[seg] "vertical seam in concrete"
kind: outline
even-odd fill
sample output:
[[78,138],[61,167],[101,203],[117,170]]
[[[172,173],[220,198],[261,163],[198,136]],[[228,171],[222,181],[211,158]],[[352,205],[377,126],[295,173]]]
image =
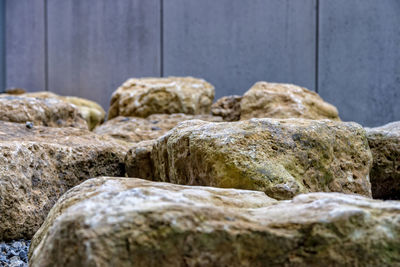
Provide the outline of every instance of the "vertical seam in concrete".
[[2,1],[1,20],[2,18],[1,25],[2,29],[1,30],[1,40],[2,44],[3,44],[1,53],[2,53],[1,65],[2,67],[2,74],[3,78],[1,82],[1,92],[5,92],[7,72],[6,63],[6,43],[7,45],[6,36],[6,31],[7,27],[6,22],[6,2],[8,1]]
[[164,75],[164,15],[163,0],[160,0],[160,76],[163,77]]
[[44,73],[45,77],[44,78],[45,87],[45,91],[49,91],[48,84],[48,23],[47,4],[47,0],[44,0],[44,56],[45,54],[44,63]]
[[318,94],[319,90],[319,10],[320,12],[319,4],[319,0],[316,0],[316,26],[315,47],[316,50],[315,55],[315,90]]

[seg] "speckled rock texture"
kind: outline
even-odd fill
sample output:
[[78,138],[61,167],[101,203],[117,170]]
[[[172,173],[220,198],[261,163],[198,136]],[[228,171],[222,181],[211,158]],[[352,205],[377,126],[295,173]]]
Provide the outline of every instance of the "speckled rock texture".
[[369,144],[373,157],[373,166],[370,175],[373,197],[380,199],[393,199],[400,200],[400,120],[399,122],[395,122],[379,127],[366,129]]
[[60,196],[70,188],[89,178],[105,175],[112,176],[125,176],[124,160],[128,147],[109,138],[96,135],[87,130],[68,127],[64,128],[59,128],[35,126],[30,129],[21,124],[5,122],[0,122],[0,240],[6,240],[23,238],[30,239],[45,219],[49,210]]
[[0,121],[6,121],[20,123],[32,122],[35,125],[39,125],[53,127],[73,127],[85,129],[89,129],[87,123],[83,118],[77,108],[70,104],[57,99],[41,99],[29,97],[6,95],[4,94],[0,96]]
[[226,121],[236,121],[240,120],[241,109],[240,108],[240,104],[242,97],[237,95],[233,95],[229,96],[226,96],[219,99],[212,105],[211,109],[211,113],[215,116],[220,116]]
[[102,107],[97,103],[93,101],[82,98],[70,96],[60,96],[51,92],[43,91],[38,92],[27,93],[23,95],[30,97],[43,98],[47,99],[48,98],[55,98],[71,104],[75,106],[79,111],[84,119],[86,120],[90,130],[94,129],[98,125],[99,125],[104,121],[106,113]]
[[316,93],[295,85],[289,84],[258,82],[243,95],[241,102],[241,119],[245,120],[252,118],[295,118],[340,120],[338,114],[336,107],[326,102]]
[[201,79],[197,79],[192,77],[169,77],[165,78],[147,78],[129,79],[113,93],[109,110],[108,119],[120,116],[147,117],[152,114],[164,114],[181,113],[198,115],[199,114],[209,114],[214,97],[214,87],[209,83]]
[[154,139],[158,138],[176,126],[180,122],[193,119],[197,119],[206,121],[221,122],[223,118],[209,115],[197,115],[175,114],[153,114],[146,118],[130,117],[122,117],[120,116],[107,121],[95,129],[94,132],[101,135],[105,135],[128,142],[137,142]]
[[[127,169],[137,174],[136,178],[152,179],[179,184],[213,186],[227,188],[237,188],[264,191],[268,196],[278,199],[289,199],[298,194],[310,192],[332,192],[355,193],[371,197],[371,186],[368,178],[372,162],[372,158],[364,130],[359,124],[326,120],[319,121],[302,119],[253,119],[247,121],[214,123],[195,120],[187,121],[182,123],[158,139],[151,149],[150,162],[153,166],[152,171],[145,176],[140,170],[134,171],[132,166],[141,166],[141,162],[132,151],[128,153],[134,160],[126,160]],[[147,153],[143,150],[142,157]],[[148,160],[142,164],[149,164]]]
[[30,267],[63,266],[269,266],[396,266],[400,261],[400,202],[374,200],[359,196],[336,193],[314,193],[300,195],[289,201],[274,201],[261,192],[207,187],[191,187],[126,178],[103,178],[89,179],[61,197],[32,241],[29,253]]
[[144,178],[148,180],[153,180],[154,164],[152,160],[151,155],[153,148],[157,141],[155,139],[139,142],[134,144],[127,153],[125,158],[126,172],[127,177],[139,177]]

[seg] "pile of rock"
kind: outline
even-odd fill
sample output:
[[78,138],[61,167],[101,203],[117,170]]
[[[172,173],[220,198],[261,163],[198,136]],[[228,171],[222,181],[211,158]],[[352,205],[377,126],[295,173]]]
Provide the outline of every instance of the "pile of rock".
[[[31,266],[244,266],[311,266],[322,265],[391,266],[400,262],[400,202],[379,199],[400,200],[400,128],[398,122],[379,128],[365,129],[356,123],[340,121],[336,107],[325,102],[315,93],[295,85],[258,82],[242,96],[227,96],[213,103],[214,87],[206,81],[190,77],[128,79],[112,96],[107,122],[103,122],[106,113],[95,103],[84,99],[59,96],[48,92],[28,93],[16,90],[0,97],[0,240],[32,240],[28,256]],[[28,241],[17,251],[10,242],[1,244],[0,265],[17,266],[26,260],[25,253]]]

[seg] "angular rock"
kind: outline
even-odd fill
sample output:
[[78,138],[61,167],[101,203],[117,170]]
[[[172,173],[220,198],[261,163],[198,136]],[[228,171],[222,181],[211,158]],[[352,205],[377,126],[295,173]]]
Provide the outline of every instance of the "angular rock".
[[103,178],[89,180],[74,188],[61,197],[32,241],[29,254],[30,266],[185,266],[393,266],[400,262],[400,202],[373,200],[359,196],[334,193],[316,193],[300,195],[289,201],[274,201],[260,192],[241,190],[183,186],[126,178]]
[[366,129],[369,144],[373,158],[373,164],[370,175],[372,190],[372,194],[374,198],[383,199],[400,199],[400,122],[395,122],[379,127]]
[[236,121],[240,120],[240,116],[241,112],[240,108],[240,104],[242,97],[237,95],[233,95],[229,96],[226,96],[219,99],[211,106],[211,113],[215,116],[220,116],[226,121]]
[[56,94],[45,91],[41,91],[43,92],[26,93],[25,96],[39,98],[55,98],[64,101],[73,105],[77,107],[82,116],[87,122],[90,130],[94,129],[98,125],[99,125],[104,121],[105,117],[105,112],[103,108],[98,104],[96,102],[92,101],[82,98],[70,96],[60,96]]
[[5,122],[0,122],[0,240],[4,240],[24,238],[30,239],[45,219],[49,210],[60,196],[70,188],[89,178],[103,175],[116,176],[125,176],[124,163],[125,154],[128,149],[126,145],[115,142],[113,139],[96,135],[87,130],[72,128],[58,128],[35,126],[31,129],[21,124]]
[[196,114],[209,114],[214,96],[214,87],[204,80],[191,77],[168,77],[166,78],[151,78],[129,79],[113,93],[109,110],[108,119],[120,116],[146,117],[152,114],[170,114],[175,113]]
[[126,164],[131,173],[140,174],[135,177],[179,184],[213,186],[227,188],[237,188],[264,191],[268,196],[278,199],[289,199],[298,194],[310,192],[332,192],[355,193],[371,197],[371,186],[369,180],[369,175],[372,159],[364,129],[359,125],[355,123],[324,120],[319,121],[300,119],[253,119],[246,121],[213,123],[195,120],[183,122],[160,138],[151,149],[150,161],[144,156],[148,151],[141,154],[146,160],[142,165],[152,164],[150,176],[146,176],[139,170],[134,170],[136,166],[141,166],[140,158],[136,158],[136,154],[131,151],[128,155]]
[[243,95],[241,102],[241,119],[245,120],[252,118],[294,118],[319,119],[323,119],[340,120],[336,107],[326,102],[316,93],[295,85],[287,84],[260,82],[258,82]]
[[22,95],[17,96],[5,95],[4,94],[0,96],[0,121],[6,121],[20,123],[32,122],[33,125],[55,127],[73,127],[85,129],[89,129],[86,122],[82,117],[78,109],[72,105],[63,101],[56,99],[41,99],[29,97]]
[[141,141],[155,139],[161,136],[176,126],[180,122],[188,120],[197,119],[206,121],[221,122],[223,118],[209,115],[197,115],[175,114],[153,114],[146,118],[130,117],[124,117],[120,116],[107,121],[105,123],[94,129],[94,132],[98,134],[105,135],[125,141],[130,142],[139,142]]
[[128,177],[139,177],[144,178],[148,180],[153,180],[154,174],[154,164],[152,160],[151,155],[153,148],[157,141],[155,139],[139,142],[133,145],[127,153],[125,158],[126,168],[126,173]]

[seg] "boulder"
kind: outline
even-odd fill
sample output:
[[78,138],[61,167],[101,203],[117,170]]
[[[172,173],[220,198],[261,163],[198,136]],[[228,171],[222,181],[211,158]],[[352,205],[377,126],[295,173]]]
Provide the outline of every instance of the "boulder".
[[180,122],[193,119],[205,120],[206,121],[221,122],[223,118],[209,115],[197,115],[175,114],[153,114],[146,118],[130,117],[124,117],[120,116],[107,121],[103,124],[94,129],[94,132],[98,134],[105,135],[125,141],[130,142],[139,142],[141,141],[155,139],[161,136],[176,126]]
[[[151,172],[146,176],[139,170],[133,170],[142,165],[134,150],[128,153],[126,164],[131,173],[139,174],[135,177],[179,184],[198,185],[256,190],[264,191],[268,196],[278,199],[289,199],[298,194],[310,192],[332,192],[355,193],[371,197],[371,189],[369,175],[372,159],[364,129],[356,123],[326,120],[286,119],[253,119],[247,121],[214,123],[195,120],[183,122],[160,138],[151,148],[140,152],[141,158],[147,159],[143,164],[152,164]],[[150,160],[144,155],[150,151]]]
[[54,98],[48,99],[41,99],[17,95],[13,96],[9,95],[0,95],[0,120],[19,123],[25,123],[29,122],[39,126],[60,127],[73,127],[85,129],[89,129],[87,123],[82,117],[78,109],[72,105],[63,101]]
[[267,197],[261,192],[232,189],[184,186],[126,178],[107,178],[103,177],[88,180],[64,194],[51,211],[43,225],[33,238],[29,252],[30,266],[168,266],[393,266],[400,262],[400,202],[374,200],[359,196],[336,193],[314,193],[300,195],[289,201],[276,201]]
[[400,122],[396,122],[390,123],[381,127],[371,128],[367,128],[367,136],[373,159],[373,164],[370,175],[372,190],[372,194],[374,198],[385,199],[400,199]]
[[245,120],[252,118],[290,118],[323,119],[339,120],[337,108],[326,102],[316,93],[295,85],[287,84],[260,82],[258,82],[243,95],[241,102],[241,119]]
[[0,122],[0,240],[4,240],[24,238],[29,240],[41,225],[50,209],[59,197],[70,188],[89,178],[103,175],[116,176],[125,176],[124,160],[128,147],[121,143],[117,143],[113,139],[99,136],[89,131],[70,127],[62,128],[35,126],[29,128],[21,124],[5,122]]
[[211,106],[211,113],[215,116],[220,116],[226,121],[236,121],[240,120],[240,116],[241,112],[240,108],[240,104],[242,97],[237,95],[233,95],[229,96],[226,96],[219,99]]
[[149,78],[129,79],[113,93],[108,116],[109,119],[120,116],[146,117],[152,114],[164,114],[181,113],[197,115],[200,114],[209,114],[214,97],[214,87],[209,83],[201,79],[197,79],[192,77],[170,77],[166,78]]

